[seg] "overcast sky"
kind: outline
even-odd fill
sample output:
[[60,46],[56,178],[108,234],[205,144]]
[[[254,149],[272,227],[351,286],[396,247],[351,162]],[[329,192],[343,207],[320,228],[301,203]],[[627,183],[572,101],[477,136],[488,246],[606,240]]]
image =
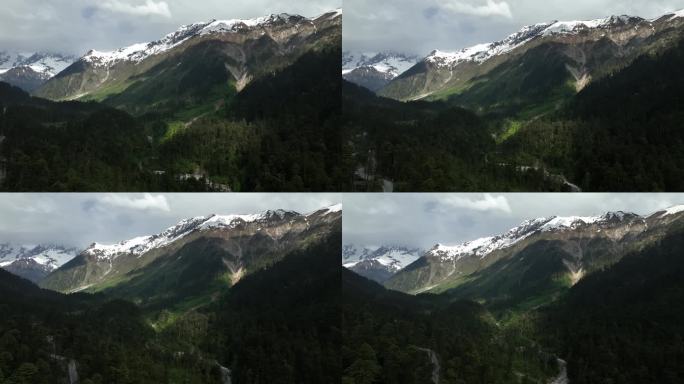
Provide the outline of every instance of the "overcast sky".
[[256,194],[3,194],[0,198],[0,243],[10,242],[19,245],[52,244],[85,247],[94,242],[110,244],[138,236],[156,234],[185,218],[214,214],[243,214],[258,213],[270,209],[283,209],[306,213],[341,202],[341,194],[286,194]]
[[500,40],[527,25],[556,20],[585,20],[624,14],[653,18],[672,11],[684,8],[684,0],[476,0],[344,0],[343,38],[344,49],[353,52],[374,52],[389,50],[425,55],[434,49],[453,51],[477,44]]
[[111,50],[136,43],[156,40],[186,24],[214,19],[252,18],[275,13],[293,13],[311,17],[342,6],[342,0],[137,0],[2,0],[2,10],[0,14],[0,50],[25,52],[40,51],[52,51],[81,55],[90,49]]
[[518,225],[524,220],[552,216],[588,216],[601,215],[606,212],[622,210],[643,215],[676,205],[684,204],[684,194],[582,194],[380,194],[344,194],[343,233],[344,243],[359,246],[400,245],[428,249],[438,243],[453,245],[483,237],[500,234]]

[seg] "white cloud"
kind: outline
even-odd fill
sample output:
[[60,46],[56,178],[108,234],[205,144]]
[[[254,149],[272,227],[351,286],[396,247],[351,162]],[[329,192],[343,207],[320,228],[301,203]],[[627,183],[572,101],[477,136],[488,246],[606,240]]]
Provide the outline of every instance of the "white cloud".
[[99,202],[115,207],[139,210],[157,210],[169,212],[170,208],[166,198],[164,195],[154,195],[147,193],[141,197],[137,197],[129,195],[119,194],[110,194],[103,197]]
[[502,195],[496,196],[489,194],[485,194],[480,197],[472,198],[467,195],[448,195],[441,201],[442,205],[450,208],[467,209],[478,211],[499,211],[507,213],[511,213],[511,209],[506,197]]
[[497,2],[493,0],[487,0],[485,4],[477,5],[466,3],[461,0],[447,0],[445,4],[443,5],[445,9],[449,10],[455,13],[478,16],[499,16],[511,19],[513,16],[509,4],[504,1]]
[[170,9],[168,5],[165,1],[154,2],[153,0],[146,0],[144,4],[135,5],[119,0],[107,0],[99,6],[100,8],[114,12],[140,16],[159,16],[169,18],[173,17],[172,16]]

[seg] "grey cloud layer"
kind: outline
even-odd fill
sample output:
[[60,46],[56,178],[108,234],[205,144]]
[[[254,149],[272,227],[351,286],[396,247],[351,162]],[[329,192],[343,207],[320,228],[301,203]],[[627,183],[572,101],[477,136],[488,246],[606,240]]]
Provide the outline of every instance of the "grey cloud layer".
[[322,207],[342,202],[340,194],[284,194],[4,194],[0,200],[0,243],[7,242],[22,244],[50,243],[83,247],[93,242],[112,243],[142,235],[155,234],[185,218],[213,214],[245,214],[261,212],[270,209],[284,209],[307,213]]
[[80,0],[4,0],[2,4],[3,10],[0,14],[0,50],[23,51],[54,51],[81,55],[90,49],[109,50],[140,42],[155,40],[185,24],[213,19],[252,18],[274,13],[295,13],[307,16],[314,16],[341,6],[341,0],[301,0],[295,1],[273,0]]
[[684,204],[684,194],[411,194],[391,195],[369,194],[345,194],[344,200],[343,234],[344,242],[361,246],[391,244],[429,248],[437,243],[456,244],[481,237],[499,234],[519,224],[526,219],[553,216],[585,216],[600,215],[609,211],[628,211],[640,214],[648,214],[675,205]]
[[344,0],[344,49],[351,51],[372,52],[390,49],[408,53],[427,54],[433,49],[456,50],[476,44],[499,40],[527,25],[554,20],[578,20],[593,19],[615,14],[627,14],[650,18],[675,10],[684,8],[684,0],[575,0],[571,2],[563,0],[360,0]]

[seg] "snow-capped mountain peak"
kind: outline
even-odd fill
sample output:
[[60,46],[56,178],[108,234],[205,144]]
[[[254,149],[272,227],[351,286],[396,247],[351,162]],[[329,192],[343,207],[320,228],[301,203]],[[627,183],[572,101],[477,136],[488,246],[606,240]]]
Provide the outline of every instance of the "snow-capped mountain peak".
[[665,218],[665,217],[677,214],[684,212],[684,205],[676,205],[663,210],[660,210],[650,215],[650,217],[652,217],[656,216],[660,218]]
[[158,234],[145,236],[141,236],[119,242],[115,244],[107,244],[93,243],[83,252],[97,257],[101,260],[108,260],[125,254],[137,256],[141,256],[153,249],[162,248],[194,232],[216,229],[231,229],[243,224],[258,222],[268,222],[274,220],[283,220],[290,217],[299,216],[298,212],[282,210],[270,210],[257,214],[241,214],[201,216],[182,220],[175,225],[170,227]]
[[425,252],[417,248],[408,247],[393,245],[386,245],[378,247],[372,247],[370,246],[358,249],[352,245],[346,245],[343,249],[343,266],[350,268],[364,261],[376,261],[394,272],[402,269],[420,257]]
[[375,53],[355,53],[345,52],[343,55],[343,63],[342,74],[347,74],[359,68],[372,68],[378,72],[385,74],[389,77],[393,78],[398,76],[416,64],[419,60],[418,56],[391,51],[386,51]]
[[31,260],[46,274],[58,268],[75,257],[78,252],[75,248],[53,245],[18,245],[6,243],[0,245],[0,268],[11,268],[11,265],[19,261]]
[[360,249],[352,245],[347,244],[343,246],[342,259],[342,266],[362,276],[381,283],[411,264],[421,257],[425,252],[417,248],[398,246],[367,246]]
[[91,50],[81,59],[95,66],[108,67],[119,62],[126,61],[138,63],[151,56],[166,52],[180,45],[193,38],[213,34],[219,34],[236,33],[273,25],[289,23],[294,25],[302,23],[309,23],[313,21],[302,16],[283,13],[250,19],[240,19],[212,20],[208,22],[200,22],[181,26],[178,30],[168,34],[158,41],[138,43],[112,51],[104,51]]
[[326,213],[333,213],[342,211],[342,204],[337,204],[324,208],[327,210]]
[[[624,15],[614,15],[608,17],[589,20],[554,21],[547,23],[542,23],[526,26],[517,32],[500,41],[489,43],[482,43],[453,52],[447,52],[439,50],[432,51],[424,60],[440,67],[452,67],[465,62],[480,64],[494,57],[508,53],[533,40],[539,38],[553,36],[578,34],[584,31],[593,30],[609,30],[616,27],[622,27],[630,25],[638,25],[642,23],[652,23],[663,18],[663,16],[649,21],[639,17]],[[669,16],[669,21],[680,17],[684,17],[684,9],[664,16]]]
[[12,69],[22,67],[29,68],[43,77],[43,78],[48,79],[54,76],[73,63],[76,59],[72,56],[63,54],[40,52],[29,53],[7,52],[0,52],[0,74],[6,73]]
[[428,255],[439,257],[443,260],[458,260],[464,257],[471,256],[485,257],[493,252],[511,247],[535,233],[572,230],[589,225],[607,225],[632,220],[643,220],[640,216],[633,213],[619,212],[609,212],[600,216],[574,216],[562,217],[556,216],[544,218],[539,218],[525,221],[520,225],[511,229],[504,234],[480,238],[453,246],[438,244],[428,251]]

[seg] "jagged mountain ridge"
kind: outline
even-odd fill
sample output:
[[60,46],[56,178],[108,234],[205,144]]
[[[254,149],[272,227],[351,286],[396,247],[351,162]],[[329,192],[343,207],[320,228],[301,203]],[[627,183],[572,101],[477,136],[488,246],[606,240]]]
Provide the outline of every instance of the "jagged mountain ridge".
[[[554,217],[529,220],[503,234],[481,238],[453,246],[438,244],[419,259],[389,279],[385,284],[389,288],[412,293],[427,291],[440,292],[459,289],[470,294],[480,294],[485,284],[488,290],[495,285],[503,286],[502,281],[510,278],[520,285],[526,273],[537,269],[535,279],[553,279],[561,285],[572,285],[587,274],[616,262],[628,252],[636,250],[661,238],[668,232],[671,225],[680,225],[684,216],[684,206],[677,206],[645,216],[623,212],[611,212],[597,217]],[[540,264],[553,259],[553,264],[539,268]],[[479,284],[479,288],[468,288]]]
[[142,290],[157,289],[158,284],[148,284],[147,278],[164,278],[165,274],[181,272],[189,268],[199,268],[191,275],[198,275],[200,271],[216,278],[225,279],[230,286],[246,275],[277,261],[287,252],[317,241],[339,223],[341,218],[341,205],[322,209],[306,215],[291,211],[278,210],[248,215],[219,215],[203,216],[185,220],[155,235],[137,237],[111,245],[94,243],[71,261],[55,271],[40,283],[43,287],[64,292],[71,292],[85,290],[94,291],[116,287],[120,284],[138,287]]
[[75,248],[53,245],[17,245],[5,243],[0,245],[0,267],[19,276],[34,282],[38,282],[50,273],[64,264],[76,256],[80,252]]
[[344,267],[353,271],[358,274],[375,281],[382,283],[399,271],[416,260],[423,255],[424,251],[418,248],[393,245],[386,245],[378,247],[364,247],[360,249],[352,245],[348,244],[343,247],[342,262]]
[[[204,86],[201,93],[209,93],[213,90],[234,88],[239,91],[255,79],[289,65],[306,52],[339,43],[341,36],[341,10],[336,10],[311,19],[296,15],[280,14],[249,20],[214,20],[209,22],[187,25],[157,41],[133,45],[110,52],[92,50],[37,91],[38,96],[56,100],[84,98],[107,101],[110,96],[112,106],[125,106],[125,99],[135,97],[150,103],[168,102],[172,97],[188,93],[195,87]],[[163,88],[168,94],[149,94],[156,81],[167,85]],[[189,80],[201,74],[205,78],[201,81]]]
[[[556,89],[564,86],[565,82],[571,83],[577,93],[593,80],[603,77],[629,64],[641,54],[661,51],[681,38],[684,21],[684,11],[676,11],[651,20],[625,15],[585,21],[556,21],[528,26],[500,41],[476,45],[454,52],[433,51],[424,59],[382,89],[378,94],[400,100],[427,99],[442,99],[456,96],[460,104],[470,104],[469,93],[480,91],[487,83],[499,80],[503,87],[506,83],[506,78],[500,79],[496,70],[512,72],[504,66],[509,63],[511,68],[524,62],[523,57],[530,61],[529,55],[535,56],[534,61],[549,59],[550,55],[558,59],[563,70],[553,75],[564,77],[557,80]],[[526,71],[532,75],[541,70],[534,66]]]
[[418,56],[402,53],[390,51],[375,53],[362,53],[356,54],[344,51],[342,58],[342,75],[345,80],[349,81],[375,92],[383,88],[392,80],[403,73],[414,65],[420,60]]
[[0,80],[21,88],[28,92],[32,92],[40,87],[48,80],[76,61],[76,57],[66,54],[41,52],[31,53],[20,53],[4,51],[0,53]]

